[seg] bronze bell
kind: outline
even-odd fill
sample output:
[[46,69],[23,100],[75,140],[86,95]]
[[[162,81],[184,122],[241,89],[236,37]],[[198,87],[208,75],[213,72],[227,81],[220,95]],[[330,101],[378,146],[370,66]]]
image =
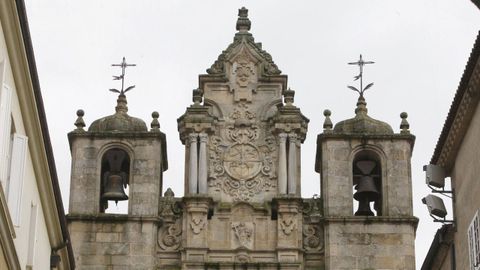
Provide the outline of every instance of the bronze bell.
[[355,216],[373,216],[374,214],[370,208],[370,202],[378,200],[380,198],[380,194],[376,186],[375,181],[371,173],[375,167],[375,162],[371,161],[360,161],[355,164],[360,170],[363,174],[355,188],[357,191],[353,196],[355,200],[359,201],[359,206],[357,212],[355,212]]
[[123,186],[123,177],[120,175],[109,175],[108,177],[107,175],[106,185],[104,189],[104,193],[102,195],[102,199],[105,200],[114,200],[117,205],[118,201],[128,200],[128,196],[125,194]]
[[128,200],[128,197],[125,193],[124,188],[126,188],[128,183],[128,174],[122,170],[122,164],[126,156],[125,152],[121,150],[109,150],[106,154],[106,160],[108,164],[108,170],[104,173],[103,182],[103,192],[101,197],[103,201],[113,200],[116,204],[119,201]]

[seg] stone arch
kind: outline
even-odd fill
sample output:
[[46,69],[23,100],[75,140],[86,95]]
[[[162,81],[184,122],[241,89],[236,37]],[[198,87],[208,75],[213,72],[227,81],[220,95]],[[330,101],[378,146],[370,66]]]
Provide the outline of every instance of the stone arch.
[[269,113],[272,109],[276,111],[277,109],[277,105],[282,104],[282,100],[280,97],[279,99],[275,99],[264,105],[260,111],[259,115],[259,119],[262,121],[265,121],[274,114],[270,115],[269,114]]
[[218,103],[213,100],[206,98],[204,98],[204,104],[211,107],[212,112],[211,110],[212,115],[213,115],[219,119],[223,119],[224,115],[224,114],[221,108],[218,104]]
[[[370,173],[373,177],[375,185],[379,194],[379,198],[374,203],[375,215],[379,216],[383,216],[387,215],[388,189],[387,158],[385,152],[379,146],[368,144],[363,144],[354,148],[351,153],[349,159],[350,168],[349,174],[350,183],[353,188],[358,184],[355,175],[362,174],[361,170],[356,165],[358,161],[371,161],[375,162],[375,166]],[[352,200],[356,200],[353,197],[355,191],[352,189]]]
[[[122,192],[132,184],[132,177],[134,153],[131,146],[123,142],[112,142],[103,146],[98,153],[97,158],[97,179],[96,190],[99,206],[99,212],[104,213],[108,206],[108,200],[102,198],[105,194],[104,188],[112,183],[107,184],[108,179],[115,179],[115,183],[120,192],[120,186],[118,186],[120,181]],[[108,160],[109,159],[117,160],[117,158],[121,158],[121,160],[117,162]],[[110,175],[111,171],[115,171],[115,175]],[[128,200],[130,194],[126,194]]]

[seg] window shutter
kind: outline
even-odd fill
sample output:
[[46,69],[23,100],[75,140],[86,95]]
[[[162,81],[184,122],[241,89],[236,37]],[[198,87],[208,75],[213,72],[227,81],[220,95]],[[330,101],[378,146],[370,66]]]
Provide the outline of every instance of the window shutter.
[[470,266],[470,270],[479,270],[480,268],[480,216],[478,215],[478,211],[477,211],[474,216],[469,226],[468,231],[468,244],[469,250]]
[[473,257],[474,251],[473,242],[474,244],[473,237],[473,226],[470,225],[468,229],[468,240],[469,254],[470,266],[470,270],[474,270],[474,264]]
[[28,138],[26,136],[18,134],[14,134],[13,139],[11,162],[10,173],[9,189],[8,194],[8,203],[13,223],[17,226],[20,226],[20,214],[23,185],[25,166],[27,147]]
[[9,165],[10,140],[11,138],[10,134],[11,124],[11,108],[12,90],[6,85],[2,82],[2,78],[0,78],[0,181],[6,194],[7,190],[7,181]]
[[474,218],[474,223],[475,241],[475,261],[476,269],[480,269],[480,217],[478,214],[478,210]]

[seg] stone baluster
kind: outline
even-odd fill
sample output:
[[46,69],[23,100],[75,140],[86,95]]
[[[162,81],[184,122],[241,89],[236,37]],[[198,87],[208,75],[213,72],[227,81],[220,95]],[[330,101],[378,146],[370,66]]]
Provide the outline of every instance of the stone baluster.
[[296,144],[297,138],[296,134],[289,134],[289,141],[288,162],[288,194],[296,194],[296,185],[297,165],[297,149]]
[[283,133],[282,133],[280,134],[279,135],[279,157],[278,178],[278,188],[279,194],[287,194],[287,161],[286,146],[287,134]]
[[199,193],[203,194],[207,194],[208,192],[207,177],[207,151],[206,146],[208,138],[208,135],[205,133],[200,133],[199,136],[200,147],[199,148],[199,160],[198,173]]
[[194,194],[198,193],[198,161],[197,148],[198,134],[196,133],[193,133],[189,134],[190,151],[189,160],[189,192],[190,194]]

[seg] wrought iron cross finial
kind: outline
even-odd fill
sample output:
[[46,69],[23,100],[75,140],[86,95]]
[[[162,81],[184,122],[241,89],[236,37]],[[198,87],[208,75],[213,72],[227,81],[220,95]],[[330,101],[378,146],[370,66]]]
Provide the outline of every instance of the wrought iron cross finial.
[[126,67],[132,66],[136,66],[136,64],[128,64],[125,59],[125,57],[123,57],[123,59],[121,63],[119,64],[113,64],[110,66],[117,66],[122,68],[122,74],[118,76],[113,76],[113,80],[121,80],[122,82],[122,86],[121,90],[114,89],[110,89],[110,91],[118,93],[121,95],[134,88],[135,86],[135,85],[127,87],[128,88],[124,89],[124,83],[125,71]]
[[360,53],[360,57],[358,61],[356,62],[350,62],[347,64],[352,65],[358,65],[359,67],[360,72],[359,75],[353,77],[355,81],[360,79],[360,90],[353,86],[346,86],[350,89],[359,93],[361,98],[362,96],[363,98],[363,93],[372,86],[373,86],[373,83],[370,83],[363,88],[363,66],[367,64],[373,64],[376,62],[370,61],[364,61],[361,54]]

